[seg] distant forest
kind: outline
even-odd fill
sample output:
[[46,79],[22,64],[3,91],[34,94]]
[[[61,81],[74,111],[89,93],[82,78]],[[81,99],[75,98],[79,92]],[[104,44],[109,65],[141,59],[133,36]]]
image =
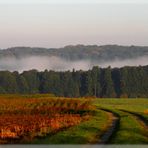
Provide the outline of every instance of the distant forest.
[[42,72],[38,72],[37,70],[24,71],[23,73],[19,74],[18,72],[0,71],[0,93],[3,94],[7,93],[8,94],[18,94],[16,93],[24,94],[47,93],[51,93],[57,96],[72,97],[105,97],[109,98],[116,97],[128,98],[143,97],[148,97],[148,66],[130,67],[127,66],[122,68],[110,68],[112,67],[105,68],[93,67],[91,70],[85,71],[80,70],[78,71],[73,70],[73,71],[58,72],[46,70]]

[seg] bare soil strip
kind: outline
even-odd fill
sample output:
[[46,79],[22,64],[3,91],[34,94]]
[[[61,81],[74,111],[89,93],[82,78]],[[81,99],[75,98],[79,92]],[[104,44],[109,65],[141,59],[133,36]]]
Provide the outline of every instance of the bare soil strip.
[[101,139],[99,143],[100,144],[105,144],[109,143],[109,142],[111,138],[116,132],[118,129],[120,121],[120,116],[117,114],[107,109],[101,108],[100,109],[108,113],[109,116],[109,120],[111,120],[111,122],[108,127],[108,130],[102,135],[100,139]]

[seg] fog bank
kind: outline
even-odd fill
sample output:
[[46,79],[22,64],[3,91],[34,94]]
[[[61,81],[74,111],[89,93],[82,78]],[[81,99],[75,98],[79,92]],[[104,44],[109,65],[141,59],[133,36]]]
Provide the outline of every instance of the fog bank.
[[36,69],[39,71],[44,71],[45,69],[59,71],[63,71],[75,69],[76,70],[86,70],[90,69],[94,66],[98,66],[103,68],[106,67],[110,66],[114,68],[115,67],[131,66],[148,65],[148,57],[142,57],[134,59],[122,60],[117,59],[110,61],[104,60],[106,61],[97,62],[99,61],[84,60],[72,61],[68,61],[64,59],[57,57],[38,56],[30,56],[32,57],[20,58],[22,59],[12,58],[1,58],[0,61],[0,70],[2,70],[17,71],[22,72],[26,70]]

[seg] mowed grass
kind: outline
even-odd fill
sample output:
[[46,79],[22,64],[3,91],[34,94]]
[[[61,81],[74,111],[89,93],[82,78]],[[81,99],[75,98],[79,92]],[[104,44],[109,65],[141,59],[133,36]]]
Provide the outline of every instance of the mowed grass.
[[99,107],[104,107],[114,109],[122,109],[136,112],[143,113],[144,111],[144,110],[148,109],[148,99],[144,99],[140,98],[136,99],[129,99],[131,98],[125,99],[120,98],[116,99],[111,98],[107,99],[96,99],[94,100],[94,104]]
[[[95,103],[97,107],[101,108],[105,108],[110,110],[110,111],[114,112],[119,115],[120,119],[120,123],[118,129],[109,142],[111,144],[148,144],[148,129],[141,124],[141,120],[135,117],[132,113],[132,112],[137,114],[140,115],[145,118],[145,122],[147,122],[148,116],[148,115],[144,114],[144,112],[147,108],[148,110],[148,99],[97,99],[93,102]],[[128,113],[124,111],[130,111],[131,113]]]
[[148,133],[147,129],[145,129],[135,117],[135,116],[132,115],[128,113],[117,110],[112,110],[115,112],[120,116],[120,122],[118,130],[114,136],[112,138],[109,143],[112,144],[148,144]]
[[96,99],[95,98],[94,103],[97,107],[101,107],[110,109],[125,110],[133,112],[138,114],[144,117],[147,121],[148,123],[148,114],[143,113],[147,110],[148,110],[148,98],[146,99],[141,98],[135,99],[123,99],[119,98],[117,99]]

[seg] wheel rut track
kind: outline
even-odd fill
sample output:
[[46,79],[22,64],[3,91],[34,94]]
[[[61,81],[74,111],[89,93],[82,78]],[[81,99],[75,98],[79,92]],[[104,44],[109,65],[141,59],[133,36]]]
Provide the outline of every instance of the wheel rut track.
[[102,108],[97,108],[99,109],[106,112],[111,113],[113,117],[113,120],[110,127],[108,129],[101,137],[100,139],[101,139],[99,143],[100,144],[109,144],[109,143],[111,139],[118,130],[120,122],[120,116],[116,113],[108,109]]
[[[109,144],[111,140],[116,134],[116,133],[119,129],[121,116],[117,113],[108,109],[104,108],[97,108],[99,109],[106,112],[111,113],[113,117],[115,117],[115,119],[113,119],[111,126],[110,126],[106,132],[102,135],[100,139],[102,140],[98,143],[101,144]],[[146,131],[146,132],[145,136],[148,137],[147,130],[148,132],[148,123],[147,119],[146,119],[141,115],[137,113],[129,111],[122,109],[118,109],[119,111],[127,113],[133,116],[133,118],[135,118],[139,123]]]
[[128,113],[134,116],[140,121],[142,122],[145,127],[147,127],[148,130],[148,120],[146,119],[141,115],[137,113],[129,111],[122,109],[120,109],[120,111]]
[[[125,110],[121,109],[120,110],[120,111],[130,114],[135,118],[144,129],[148,132],[148,121],[141,115],[137,113]],[[145,135],[148,137],[148,134]]]

